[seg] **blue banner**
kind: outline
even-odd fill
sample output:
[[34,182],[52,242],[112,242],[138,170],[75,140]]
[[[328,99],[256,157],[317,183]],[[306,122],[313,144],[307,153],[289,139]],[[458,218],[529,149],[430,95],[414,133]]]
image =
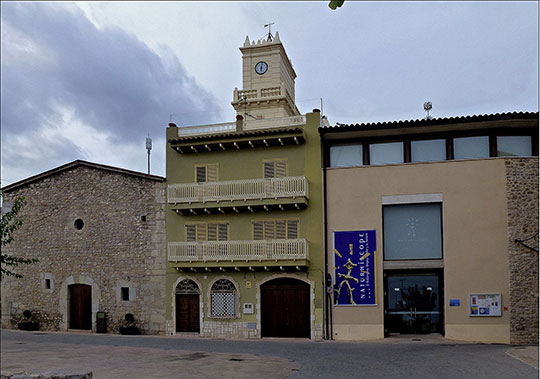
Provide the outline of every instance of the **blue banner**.
[[346,231],[334,232],[334,268],[335,272],[334,301],[336,305],[377,305],[376,277],[376,230],[366,230],[364,231]]

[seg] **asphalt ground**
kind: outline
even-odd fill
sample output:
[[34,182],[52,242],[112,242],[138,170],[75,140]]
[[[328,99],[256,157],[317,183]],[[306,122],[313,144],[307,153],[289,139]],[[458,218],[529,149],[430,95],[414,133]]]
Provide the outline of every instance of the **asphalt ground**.
[[312,378],[453,378],[491,378],[518,379],[539,378],[539,373],[532,359],[538,356],[538,347],[465,343],[448,340],[440,336],[404,336],[369,342],[314,341],[295,339],[230,340],[183,337],[127,336],[68,332],[29,332],[2,330],[1,334],[2,374],[19,372],[70,371],[77,373],[92,371],[95,378]]

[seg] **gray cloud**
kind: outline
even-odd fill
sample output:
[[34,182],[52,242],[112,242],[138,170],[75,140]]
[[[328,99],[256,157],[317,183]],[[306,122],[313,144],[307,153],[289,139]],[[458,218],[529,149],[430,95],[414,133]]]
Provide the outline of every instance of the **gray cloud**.
[[[205,114],[204,109],[218,109],[214,96],[200,87],[186,72],[177,57],[172,54],[163,59],[142,42],[118,28],[97,29],[77,6],[60,3],[2,3],[2,111],[1,116],[4,166],[18,162],[17,152],[5,147],[19,136],[26,135],[37,144],[49,144],[49,150],[56,152],[44,156],[54,160],[49,166],[61,164],[72,159],[85,158],[85,152],[65,139],[50,140],[34,133],[38,128],[48,125],[53,127],[61,124],[59,109],[69,109],[74,118],[100,132],[107,133],[112,143],[129,144],[143,140],[147,133],[162,137],[169,119],[169,114],[182,113],[182,125],[210,123],[220,114]],[[19,165],[32,164],[28,161],[19,161]]]

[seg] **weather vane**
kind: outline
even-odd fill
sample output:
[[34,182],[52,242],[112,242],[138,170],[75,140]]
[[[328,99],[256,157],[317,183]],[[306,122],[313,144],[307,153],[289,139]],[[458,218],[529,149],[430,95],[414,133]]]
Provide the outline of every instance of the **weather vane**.
[[273,22],[267,24],[265,24],[264,27],[268,27],[268,32],[267,39],[268,41],[272,41],[273,39],[273,37],[271,33],[271,25],[276,24]]

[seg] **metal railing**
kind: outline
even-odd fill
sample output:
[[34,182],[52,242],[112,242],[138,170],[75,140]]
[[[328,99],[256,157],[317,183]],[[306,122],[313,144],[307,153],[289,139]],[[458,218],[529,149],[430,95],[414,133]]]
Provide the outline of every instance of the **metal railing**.
[[176,204],[183,203],[243,200],[250,200],[259,199],[309,197],[308,180],[303,176],[289,177],[265,179],[254,179],[230,181],[174,184],[168,185],[168,203]]
[[275,239],[271,240],[253,240],[221,241],[191,242],[168,242],[168,260],[171,262],[196,262],[219,261],[241,261],[286,260],[309,259],[308,248],[308,244],[306,239]]

